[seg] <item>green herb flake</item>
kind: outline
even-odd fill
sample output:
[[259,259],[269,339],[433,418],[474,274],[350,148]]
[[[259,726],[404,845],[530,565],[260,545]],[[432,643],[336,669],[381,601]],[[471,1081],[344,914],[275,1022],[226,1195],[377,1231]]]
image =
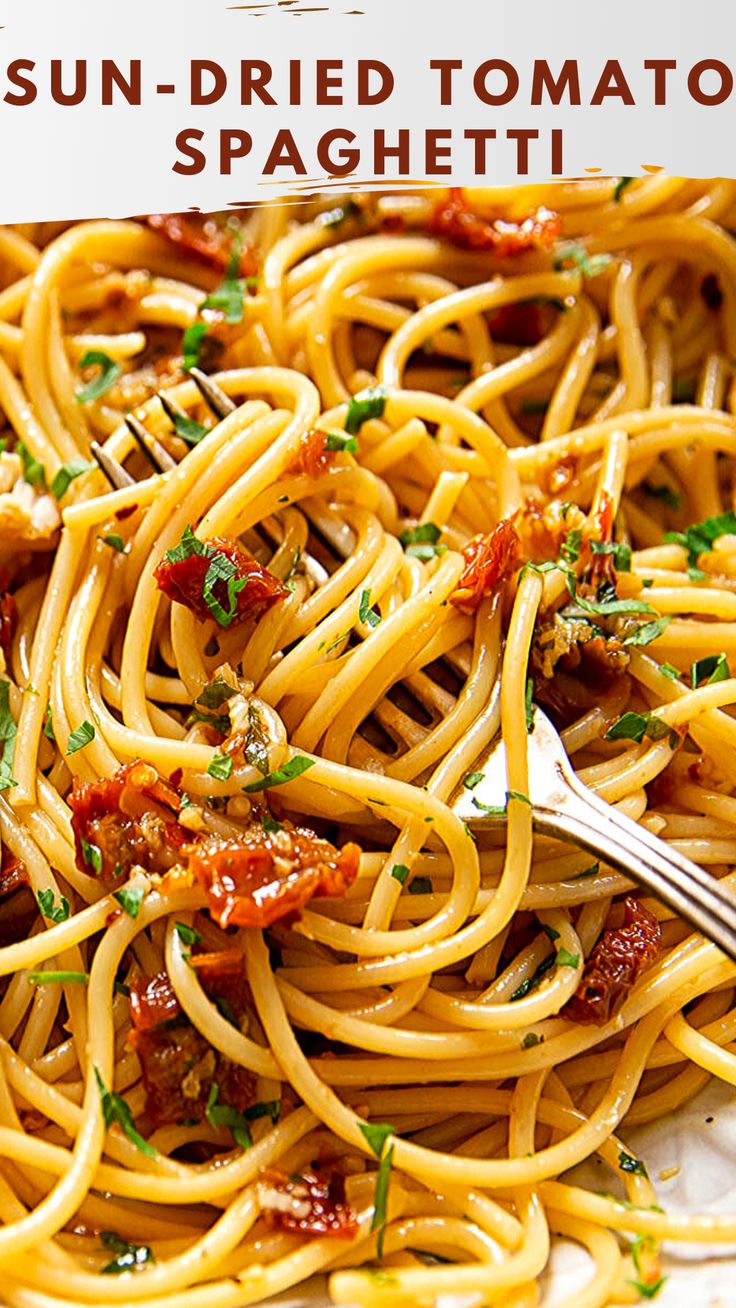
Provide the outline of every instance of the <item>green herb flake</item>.
[[557,956],[553,953],[545,957],[531,976],[527,977],[511,995],[509,1002],[516,1002],[526,997],[527,995],[538,987],[545,974],[554,967]]
[[125,548],[124,542],[122,536],[116,533],[111,533],[99,538],[103,543],[117,553],[123,553]]
[[534,722],[534,706],[533,702],[534,684],[532,678],[528,678],[526,683],[525,696],[525,720],[527,733],[532,733]]
[[467,790],[472,790],[484,779],[484,772],[479,771],[467,773],[463,780],[463,785]]
[[355,436],[343,433],[329,432],[326,435],[326,450],[332,452],[347,452],[355,454],[358,452],[358,442]]
[[646,1167],[642,1161],[622,1150],[619,1150],[619,1169],[625,1172],[638,1175],[648,1179],[648,1175]]
[[529,797],[521,792],[511,790],[507,792],[507,801],[515,800],[531,808],[532,806],[532,802]]
[[86,747],[95,738],[95,728],[86,718],[83,723],[70,734],[67,744],[67,756],[72,754]]
[[590,547],[593,555],[612,555],[615,569],[619,572],[631,572],[632,551],[630,546],[623,542],[612,542],[590,541]]
[[665,534],[664,540],[669,543],[677,543],[687,550],[689,565],[696,566],[700,555],[709,552],[716,541],[724,535],[736,534],[736,514],[730,511],[725,514],[713,517],[688,527],[685,532],[669,532]]
[[189,325],[184,332],[182,340],[183,371],[188,372],[199,364],[201,348],[207,333],[207,324],[196,322]]
[[208,429],[187,415],[175,413],[173,418],[176,435],[180,437],[190,447],[196,446],[208,433]]
[[563,947],[557,951],[555,959],[557,967],[568,967],[576,970],[580,965],[580,954],[573,954]]
[[181,922],[176,921],[175,924],[175,929],[178,936],[181,941],[186,947],[190,948],[197,944],[201,943],[203,938],[200,932],[193,927]]
[[407,556],[427,560],[447,552],[447,547],[439,543],[442,530],[433,522],[419,523],[416,527],[402,531],[400,535],[400,540],[405,549]]
[[574,528],[568,532],[560,549],[560,554],[563,559],[568,565],[572,565],[578,560],[582,544],[582,529],[578,528]]
[[589,878],[598,875],[600,868],[600,862],[596,862],[591,865],[571,878],[573,880],[577,880]]
[[476,797],[473,797],[473,804],[478,810],[487,815],[498,817],[505,817],[507,814],[507,805],[493,805],[485,804]]
[[212,1081],[205,1110],[206,1118],[214,1130],[224,1127],[230,1130],[234,1140],[244,1151],[252,1147],[253,1141],[246,1116],[230,1105],[218,1104],[219,1092],[219,1085]]
[[57,924],[67,921],[70,916],[70,903],[64,895],[60,896],[60,906],[55,906],[55,895],[53,889],[49,888],[37,892],[37,900],[43,916]]
[[215,710],[219,708],[237,693],[235,689],[222,678],[218,678],[206,686],[194,702],[198,705],[209,710]]
[[706,580],[707,580],[708,574],[699,568],[692,566],[688,566],[687,571],[688,580],[695,584],[699,584]]
[[589,255],[584,246],[578,243],[571,243],[561,248],[554,260],[554,268],[559,271],[570,263],[579,269],[585,279],[591,279],[600,275],[611,264],[611,256],[607,254]]
[[350,399],[344,428],[349,435],[357,435],[366,421],[383,417],[389,392],[385,386],[374,386],[365,389]]
[[671,615],[666,615],[648,623],[639,626],[636,631],[624,639],[624,645],[643,647],[648,645],[659,638],[663,633],[671,621]]
[[371,1231],[378,1230],[377,1249],[377,1254],[380,1259],[383,1255],[383,1243],[387,1218],[387,1211],[392,1162],[394,1151],[393,1144],[380,1160],[376,1180],[374,1199],[374,1209],[371,1224]]
[[41,970],[28,972],[28,983],[34,986],[53,983],[68,984],[66,983],[87,985],[89,981],[89,974],[85,972]]
[[113,896],[125,911],[127,915],[134,919],[137,918],[141,905],[145,897],[146,891],[144,887],[127,887],[113,893]]
[[636,179],[632,177],[621,177],[618,181],[614,189],[613,196],[614,203],[619,203],[624,192],[627,188]]
[[233,759],[228,755],[221,753],[216,753],[211,760],[208,766],[207,771],[208,775],[219,781],[225,781],[231,776],[233,769]]
[[722,652],[694,662],[691,669],[691,685],[694,690],[703,685],[710,685],[729,679],[730,671],[726,654]]
[[100,398],[110,389],[121,374],[122,370],[120,363],[111,359],[107,354],[101,351],[92,350],[86,352],[79,362],[80,369],[88,367],[97,366],[100,370],[96,377],[88,383],[77,390],[75,397],[78,403],[83,404],[94,402]]
[[522,1048],[527,1049],[535,1047],[544,1042],[544,1037],[542,1034],[541,1036],[534,1032],[529,1032],[524,1037],[522,1043]]
[[45,737],[55,744],[56,744],[56,738],[54,732],[50,705],[47,705],[44,716],[44,720],[42,730]]
[[424,895],[433,893],[433,885],[430,878],[421,876],[415,876],[409,884],[409,895]]
[[244,758],[249,765],[255,767],[264,777],[269,772],[268,739],[264,730],[259,713],[256,707],[250,704],[248,714],[248,725],[243,748]]
[[392,868],[390,874],[392,878],[399,882],[401,886],[405,885],[410,870],[407,866],[400,864],[395,864]]
[[2,754],[0,758],[0,792],[15,787],[16,783],[12,774],[12,769],[17,727],[9,706],[9,681],[0,679],[0,741],[2,745]]
[[253,793],[284,784],[295,779],[314,766],[316,760],[303,755],[296,755],[279,769],[252,783],[243,788],[246,793]]
[[51,492],[57,500],[61,500],[73,480],[87,472],[94,470],[97,465],[85,459],[77,458],[63,465],[56,473],[51,484]]
[[102,874],[103,859],[101,850],[98,846],[89,842],[82,838],[81,843],[82,854],[85,864],[93,869],[98,876]]
[[113,1259],[100,1269],[100,1274],[111,1275],[137,1271],[149,1263],[154,1263],[155,1259],[151,1248],[146,1245],[134,1245],[128,1242],[115,1232],[111,1231],[103,1231],[100,1236],[103,1246],[116,1255]]
[[47,488],[46,475],[43,464],[34,457],[30,451],[22,441],[18,441],[15,451],[19,454],[22,463],[23,479],[29,484],[44,492]]
[[101,1101],[105,1126],[109,1128],[112,1124],[117,1123],[123,1132],[140,1151],[149,1157],[158,1157],[157,1152],[149,1142],[142,1137],[135,1127],[130,1108],[123,1097],[108,1090],[105,1086],[100,1074],[99,1069],[95,1066],[94,1070]]
[[358,1122],[359,1128],[372,1151],[379,1159],[382,1155],[386,1141],[390,1136],[397,1134],[395,1128],[389,1124]]
[[377,627],[381,621],[381,616],[375,609],[371,607],[371,593],[370,589],[364,589],[361,593],[359,608],[359,618],[362,623],[366,623],[373,628]]
[[680,673],[677,668],[667,662],[659,666],[659,670],[662,675],[671,680],[675,681],[679,680]]

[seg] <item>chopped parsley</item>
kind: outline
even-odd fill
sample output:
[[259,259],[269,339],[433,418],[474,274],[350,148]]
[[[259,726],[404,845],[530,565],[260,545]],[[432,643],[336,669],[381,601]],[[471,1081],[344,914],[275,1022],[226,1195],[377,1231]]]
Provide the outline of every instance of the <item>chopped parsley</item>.
[[0,743],[2,743],[2,754],[0,758],[0,792],[15,787],[16,783],[12,774],[12,769],[17,727],[9,706],[9,681],[0,679]]
[[464,778],[463,783],[464,787],[469,790],[473,790],[484,778],[484,773],[480,771],[469,772]]
[[103,542],[105,544],[116,552],[121,553],[123,552],[125,547],[122,536],[117,533],[112,533],[100,538]]
[[102,871],[103,860],[100,848],[96,845],[88,842],[82,837],[81,842],[82,853],[85,864],[93,869],[99,876]]
[[441,529],[433,522],[422,523],[411,529],[407,529],[401,532],[400,539],[407,556],[427,560],[447,552],[447,547],[439,543]]
[[660,718],[655,717],[652,713],[640,714],[636,712],[628,711],[611,726],[604,734],[604,739],[615,740],[631,740],[637,743],[641,743],[645,736],[655,742],[669,736],[670,747],[674,747],[680,741],[677,733]]
[[389,390],[381,385],[367,388],[351,398],[348,407],[345,425],[346,432],[350,435],[357,435],[366,421],[383,417]]
[[574,528],[568,532],[560,549],[560,554],[563,560],[569,565],[574,564],[579,557],[582,544],[582,529],[578,528]]
[[532,1048],[544,1042],[544,1035],[541,1036],[534,1032],[529,1032],[524,1037],[522,1043],[522,1048],[527,1049]]
[[409,884],[409,895],[415,895],[433,894],[433,885],[430,878],[422,876],[415,876]]
[[187,372],[199,365],[201,348],[207,332],[206,323],[196,322],[189,325],[184,332],[182,340],[183,371]]
[[373,628],[380,624],[381,620],[381,616],[375,609],[371,607],[371,593],[370,589],[364,589],[361,593],[359,608],[359,618],[362,623],[366,623]]
[[46,475],[43,464],[35,458],[22,441],[18,441],[15,451],[19,454],[22,463],[23,479],[29,484],[44,492],[47,488]]
[[32,985],[39,985],[53,983],[58,983],[62,984],[73,983],[85,985],[89,984],[89,974],[85,972],[41,970],[28,972],[28,983]]
[[570,879],[577,880],[584,879],[598,875],[600,868],[600,862],[595,862],[587,868],[576,874]]
[[191,447],[196,446],[208,433],[208,429],[187,415],[175,413],[173,419],[176,434]]
[[651,643],[660,637],[671,621],[671,615],[667,615],[645,624],[641,625],[629,636],[624,638],[623,644],[642,647]]
[[96,365],[101,369],[96,377],[77,391],[75,397],[78,403],[87,404],[97,400],[109,390],[121,374],[122,370],[120,363],[111,359],[107,354],[101,351],[93,350],[86,352],[79,362],[80,369]]
[[233,769],[233,759],[228,755],[221,753],[216,753],[211,760],[207,769],[208,774],[217,780],[225,781],[231,776]]
[[81,475],[96,468],[96,464],[81,458],[77,458],[65,464],[56,472],[51,484],[51,492],[58,501],[64,496],[71,482]]
[[605,542],[592,540],[590,544],[591,552],[595,555],[609,555],[613,557],[614,566],[618,572],[631,572],[631,565],[632,551],[630,546],[623,542]]
[[580,954],[572,954],[562,946],[557,952],[555,959],[556,965],[560,967],[568,967],[576,970],[580,964]]
[[383,1152],[386,1140],[392,1135],[396,1134],[395,1128],[389,1124],[358,1122],[359,1127],[369,1146],[375,1155],[380,1158]]
[[642,1161],[622,1150],[619,1150],[619,1169],[625,1172],[638,1175],[648,1179],[648,1175],[646,1167]]
[[109,1128],[113,1123],[117,1123],[124,1133],[141,1152],[150,1157],[157,1157],[157,1152],[149,1142],[142,1137],[135,1127],[130,1108],[124,1098],[106,1088],[96,1065],[94,1070],[101,1101],[105,1126]]
[[67,755],[70,755],[86,747],[95,738],[95,728],[87,719],[69,735],[67,745]]
[[618,204],[625,189],[635,180],[633,177],[621,177],[615,187],[613,194],[613,201]]
[[219,1093],[219,1085],[213,1081],[210,1088],[205,1111],[206,1118],[214,1130],[224,1127],[230,1130],[234,1140],[244,1151],[252,1147],[253,1141],[246,1116],[232,1106],[218,1103]]
[[53,743],[56,743],[56,740],[53,727],[52,715],[50,705],[47,705],[44,716],[44,720],[42,729],[43,735]]
[[374,1209],[371,1224],[371,1231],[378,1231],[377,1246],[377,1254],[380,1259],[383,1255],[383,1243],[387,1218],[387,1208],[394,1146],[392,1145],[379,1162],[374,1197]]
[[674,510],[678,510],[682,504],[682,496],[669,485],[665,483],[659,484],[654,484],[646,480],[642,485],[643,492],[651,498],[658,499],[662,501],[667,507]]
[[553,952],[542,960],[533,974],[525,979],[510,996],[509,1002],[515,1002],[524,998],[531,992],[538,987],[545,974],[554,967],[556,955]]
[[585,279],[591,279],[597,277],[607,268],[611,261],[611,256],[607,254],[589,255],[584,246],[578,243],[572,243],[562,247],[554,260],[554,268],[559,271],[564,268],[566,264],[572,263],[582,274]]
[[394,864],[390,873],[391,877],[398,881],[401,886],[405,884],[410,870],[407,866],[400,864]]
[[126,887],[113,893],[113,896],[125,911],[127,915],[134,919],[137,918],[141,905],[145,897],[146,891],[144,887]]
[[726,654],[722,652],[694,662],[691,669],[691,683],[693,690],[703,685],[711,685],[729,679],[730,671]]
[[309,758],[304,755],[296,755],[280,768],[259,780],[244,787],[245,793],[253,793],[284,784],[295,779],[314,766],[316,760]]
[[215,710],[219,708],[237,693],[235,689],[222,678],[218,678],[206,686],[194,702],[198,705],[209,710]]
[[730,511],[725,514],[713,517],[688,527],[685,532],[667,532],[664,538],[666,542],[679,544],[687,550],[689,565],[696,566],[700,555],[710,551],[714,542],[724,535],[736,534],[736,514]]
[[357,453],[358,449],[358,442],[355,436],[343,433],[330,432],[326,434],[326,450],[332,452],[342,452]]
[[55,895],[53,889],[49,888],[37,893],[38,904],[43,916],[57,924],[65,922],[70,917],[70,904],[66,897],[61,895],[59,907],[55,905]]
[[661,674],[671,680],[675,681],[679,680],[680,673],[677,668],[673,667],[674,666],[667,662],[659,666],[659,670]]
[[128,1242],[115,1232],[111,1231],[103,1231],[100,1236],[103,1246],[116,1256],[99,1270],[102,1275],[115,1275],[125,1272],[135,1271],[149,1263],[156,1262],[151,1247],[144,1245],[134,1245]]
[[264,776],[268,774],[269,766],[269,759],[267,747],[267,740],[258,711],[253,705],[249,705],[248,724],[244,745],[244,756],[247,763],[257,769]]
[[175,922],[175,929],[182,943],[186,946],[190,948],[201,942],[203,938],[200,932],[193,927],[181,922]]
[[525,691],[525,716],[527,733],[531,732],[533,728],[534,716],[533,693],[534,687],[532,678],[528,678]]

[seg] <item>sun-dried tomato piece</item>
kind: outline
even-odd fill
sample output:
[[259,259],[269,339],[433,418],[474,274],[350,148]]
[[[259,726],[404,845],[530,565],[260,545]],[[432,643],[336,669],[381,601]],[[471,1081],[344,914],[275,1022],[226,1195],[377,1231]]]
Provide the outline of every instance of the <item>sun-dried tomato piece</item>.
[[169,551],[153,573],[158,587],[168,598],[187,607],[202,621],[213,618],[225,629],[259,617],[289,593],[287,587],[256,560],[224,537],[200,543],[191,533],[186,539],[190,548],[172,561],[171,555],[178,551]]
[[258,1200],[266,1222],[272,1228],[312,1236],[327,1236],[348,1239],[357,1235],[359,1227],[356,1216],[346,1199],[344,1175],[335,1168],[313,1167],[299,1175],[289,1176],[275,1169],[261,1170],[257,1188]]
[[298,450],[285,471],[296,475],[303,474],[313,479],[321,477],[334,463],[337,451],[328,447],[328,433],[318,428],[313,428],[302,437]]
[[151,765],[138,761],[124,766],[111,778],[88,784],[75,778],[70,799],[77,865],[80,869],[108,881],[128,874],[136,864],[147,871],[164,872],[178,860],[183,845],[191,842],[191,835],[182,828],[175,819],[179,806],[180,796],[177,790],[162,779]]
[[[143,219],[151,228],[159,232],[175,245],[222,270],[227,268],[232,257],[234,233],[228,222],[231,216],[224,214],[149,214]],[[244,242],[240,253],[239,272],[241,277],[253,276],[257,271],[257,259],[252,247]]]
[[490,534],[477,536],[470,541],[463,552],[466,566],[450,598],[451,603],[463,613],[473,615],[478,609],[482,600],[513,573],[521,561],[520,539],[511,519],[503,519]]
[[7,846],[3,845],[0,866],[0,899],[4,899],[13,894],[22,887],[28,885],[29,879],[25,863],[11,852]]
[[[256,1085],[254,1075],[215,1050],[183,1014],[167,973],[160,973],[153,977],[141,976],[131,982],[130,1010],[133,1027],[129,1042],[139,1057],[146,1096],[146,1112],[153,1126],[203,1120],[212,1084],[218,1086],[218,1102],[243,1112],[254,1102]],[[239,1022],[249,1004],[243,954],[238,949],[210,954],[193,955],[189,961],[196,969],[205,992],[213,1002],[226,1001],[225,1011],[229,1019]]]
[[18,621],[18,611],[16,602],[12,594],[5,592],[0,599],[0,647],[5,655],[6,665],[9,665],[14,637]]
[[500,257],[517,255],[531,249],[549,250],[562,233],[562,221],[558,214],[542,206],[522,220],[499,218],[487,219],[476,214],[470,207],[461,188],[451,188],[447,197],[437,205],[430,221],[430,230],[461,248],[476,251],[489,251]]
[[504,305],[489,314],[488,325],[492,336],[495,341],[521,346],[530,346],[538,343],[554,321],[557,312],[552,304],[531,300],[526,300]]
[[356,844],[347,844],[340,850],[305,828],[283,830],[266,834],[260,825],[253,824],[238,841],[207,837],[188,850],[188,866],[207,893],[209,911],[220,926],[265,927],[278,920],[296,916],[312,897],[342,896],[356,876],[359,868],[360,850]]
[[621,927],[605,931],[587,960],[578,990],[562,1011],[572,1020],[581,1023],[604,1024],[618,1010],[641,973],[651,965],[657,955],[661,939],[661,930],[658,920],[635,898],[628,895],[624,901],[624,921]]

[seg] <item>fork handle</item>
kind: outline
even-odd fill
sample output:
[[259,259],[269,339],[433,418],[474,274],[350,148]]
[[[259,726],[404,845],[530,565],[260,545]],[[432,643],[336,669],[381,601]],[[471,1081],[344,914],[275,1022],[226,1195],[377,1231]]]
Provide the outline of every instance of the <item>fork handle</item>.
[[721,948],[732,960],[736,961],[736,898],[700,867],[667,846],[663,841],[604,802],[575,778],[564,775],[565,786],[556,794],[557,806],[555,810],[534,806],[535,827],[546,834],[571,841],[582,846],[642,885]]

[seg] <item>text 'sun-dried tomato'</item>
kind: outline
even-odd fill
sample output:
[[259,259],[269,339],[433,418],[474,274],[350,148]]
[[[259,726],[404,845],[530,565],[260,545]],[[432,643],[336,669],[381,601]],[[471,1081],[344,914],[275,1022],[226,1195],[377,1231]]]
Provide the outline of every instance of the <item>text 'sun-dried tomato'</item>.
[[466,566],[450,598],[450,602],[464,614],[473,615],[479,607],[482,600],[511,575],[521,562],[520,540],[513,523],[504,518],[490,534],[477,536],[470,541],[463,552]]
[[498,218],[486,219],[476,214],[470,207],[461,188],[451,188],[447,197],[437,205],[430,221],[430,230],[461,248],[474,251],[488,251],[500,257],[517,255],[532,249],[550,249],[561,235],[562,225],[560,216],[543,206],[521,220]]
[[280,919],[297,915],[312,897],[342,896],[358,874],[360,850],[356,844],[348,844],[339,850],[307,829],[284,829],[266,834],[260,825],[252,824],[238,841],[207,838],[194,845],[189,852],[188,865],[207,893],[209,911],[220,926],[265,927]]
[[289,594],[288,589],[253,557],[241,550],[234,542],[219,537],[202,543],[189,530],[174,550],[168,551],[153,573],[158,587],[168,598],[185,606],[201,621],[213,618],[224,629],[261,616],[277,602]]
[[345,1196],[344,1176],[335,1168],[313,1167],[298,1175],[289,1176],[275,1169],[264,1169],[260,1174],[257,1188],[259,1204],[268,1225],[274,1229],[305,1235],[353,1238],[359,1231],[357,1219]]
[[[230,215],[168,214],[150,214],[145,217],[145,222],[153,229],[159,232],[173,244],[204,261],[223,271],[228,267],[232,259],[234,232],[229,223]],[[244,242],[239,255],[239,276],[246,277],[254,275],[257,271],[257,259],[251,246]]]
[[652,964],[658,952],[661,938],[661,930],[658,920],[635,898],[628,895],[624,901],[624,921],[621,927],[605,931],[587,960],[578,989],[563,1011],[566,1016],[575,1022],[603,1024],[617,1012],[642,972]]

